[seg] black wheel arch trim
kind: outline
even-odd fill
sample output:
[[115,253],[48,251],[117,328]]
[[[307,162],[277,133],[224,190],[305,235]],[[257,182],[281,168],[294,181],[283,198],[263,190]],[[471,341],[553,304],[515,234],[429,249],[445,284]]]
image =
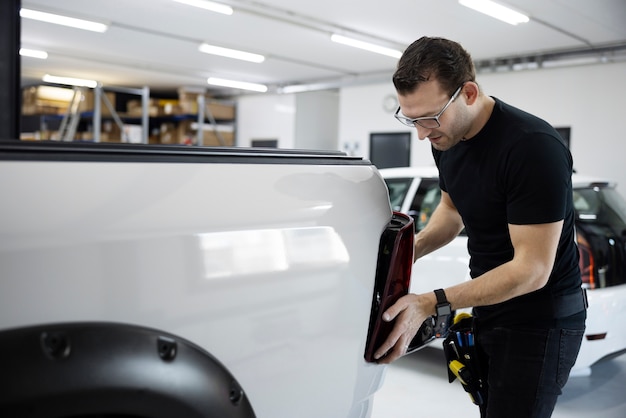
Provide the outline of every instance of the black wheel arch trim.
[[208,352],[191,342],[175,335],[155,329],[129,324],[106,322],[71,322],[40,325],[16,328],[0,331],[0,368],[2,375],[0,382],[0,416],[37,418],[91,416],[128,416],[146,418],[184,417],[193,418],[254,418],[255,414],[249,400],[240,384],[221,362]]

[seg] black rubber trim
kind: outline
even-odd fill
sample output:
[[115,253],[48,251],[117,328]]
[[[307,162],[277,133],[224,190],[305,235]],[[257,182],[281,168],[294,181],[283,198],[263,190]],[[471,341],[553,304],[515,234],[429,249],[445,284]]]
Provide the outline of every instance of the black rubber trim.
[[158,145],[66,142],[46,141],[16,141],[6,142],[2,141],[0,145],[0,160],[45,161],[88,161],[111,162],[161,162],[184,163],[219,163],[325,165],[372,165],[370,161],[360,157],[350,156],[343,152],[332,151],[223,147],[207,147],[176,145]]

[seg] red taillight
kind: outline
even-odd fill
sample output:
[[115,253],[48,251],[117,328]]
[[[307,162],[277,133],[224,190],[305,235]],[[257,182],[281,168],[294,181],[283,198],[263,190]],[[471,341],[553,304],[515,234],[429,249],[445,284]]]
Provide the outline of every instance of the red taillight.
[[393,328],[393,323],[382,321],[382,314],[401,297],[407,294],[409,290],[413,260],[414,242],[414,230],[412,218],[404,214],[394,212],[391,220],[381,235],[379,247],[375,284],[365,356],[366,361],[375,362],[373,355],[375,351],[385,340]]
[[579,231],[576,233],[579,252],[579,265],[581,273],[583,285],[589,289],[595,289],[596,287],[595,269],[593,252],[589,243],[583,234]]
[[586,335],[586,339],[590,341],[601,340],[605,339],[607,335],[607,333],[601,333],[599,334],[588,334]]

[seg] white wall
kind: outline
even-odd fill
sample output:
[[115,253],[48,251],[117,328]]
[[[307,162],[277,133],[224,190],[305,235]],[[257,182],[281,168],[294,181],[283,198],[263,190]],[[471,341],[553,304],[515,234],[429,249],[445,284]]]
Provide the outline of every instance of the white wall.
[[501,74],[494,74],[482,77],[482,85],[487,92],[541,117],[555,126],[571,126],[570,146],[574,159],[575,169],[581,173],[609,177],[619,182],[619,190],[626,196],[626,170],[622,167],[626,162],[626,136],[624,132],[624,123],[626,116],[626,63],[621,63],[545,70],[520,72],[515,78]]
[[416,131],[399,123],[393,116],[396,105],[387,105],[390,96],[395,98],[395,90],[392,84],[390,72],[389,83],[376,85],[342,88],[340,96],[339,137],[338,149],[349,151],[354,150],[354,154],[369,158],[369,139],[370,133],[398,132],[411,132],[412,139],[411,148],[411,165],[434,165],[429,142],[417,140]]
[[[618,190],[626,197],[626,137],[623,126],[626,116],[626,62],[562,68],[478,74],[478,82],[486,93],[543,118],[554,126],[571,127],[570,143],[576,169],[580,173],[605,177],[618,182]],[[298,95],[266,95],[244,96],[238,100],[237,117],[237,146],[250,146],[250,139],[278,139],[280,148],[336,149],[369,158],[369,133],[410,131],[412,135],[411,165],[433,165],[429,142],[418,140],[414,129],[406,128],[393,118],[393,103],[388,103],[389,96],[396,97],[389,73],[389,83],[341,88],[337,97],[335,92],[302,93]],[[332,114],[338,108],[338,117]]]
[[251,141],[255,139],[277,139],[279,148],[289,148],[335,150],[338,142],[339,95],[337,90],[309,92],[292,95],[259,95],[243,96],[237,100],[237,114],[236,145],[246,147],[251,145]]
[[296,100],[295,95],[251,95],[240,97],[237,101],[236,145],[242,147],[250,147],[252,139],[277,139],[280,148],[294,148]]
[[[514,72],[478,74],[478,82],[486,93],[543,118],[555,126],[571,126],[570,144],[576,170],[584,174],[607,177],[618,182],[618,189],[622,195],[626,196],[626,139],[623,125],[626,120],[626,63],[610,63],[594,65]],[[343,88],[340,93],[339,134],[338,149],[345,149],[345,144],[357,149],[357,155],[369,157],[369,133],[374,132],[385,132],[408,131],[393,118],[393,112],[387,112],[382,108],[386,95],[395,94],[391,80],[386,84]],[[413,129],[411,165],[431,165],[432,161],[429,143],[418,140]]]
[[322,91],[302,93],[296,95],[296,126],[294,142],[295,148],[308,149],[335,150],[337,146],[338,140],[339,100],[339,94],[337,90]]

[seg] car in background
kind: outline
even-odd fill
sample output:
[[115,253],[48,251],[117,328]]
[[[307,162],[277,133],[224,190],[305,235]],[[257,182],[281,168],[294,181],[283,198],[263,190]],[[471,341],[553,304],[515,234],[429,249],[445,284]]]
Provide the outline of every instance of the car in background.
[[[600,360],[626,352],[626,335],[622,325],[626,320],[626,202],[616,190],[616,184],[605,179],[592,178],[573,174],[573,196],[576,215],[576,238],[579,250],[583,285],[588,291],[589,307],[585,335],[577,361],[571,375],[585,375],[590,373],[592,365]],[[400,167],[380,170],[389,190],[390,202],[393,210],[405,213],[413,217],[416,233],[426,225],[441,197],[436,167]],[[414,293],[425,293],[439,287],[447,287],[465,280],[470,280],[468,264],[467,238],[463,231],[450,244],[418,260],[413,268],[410,290]]]

